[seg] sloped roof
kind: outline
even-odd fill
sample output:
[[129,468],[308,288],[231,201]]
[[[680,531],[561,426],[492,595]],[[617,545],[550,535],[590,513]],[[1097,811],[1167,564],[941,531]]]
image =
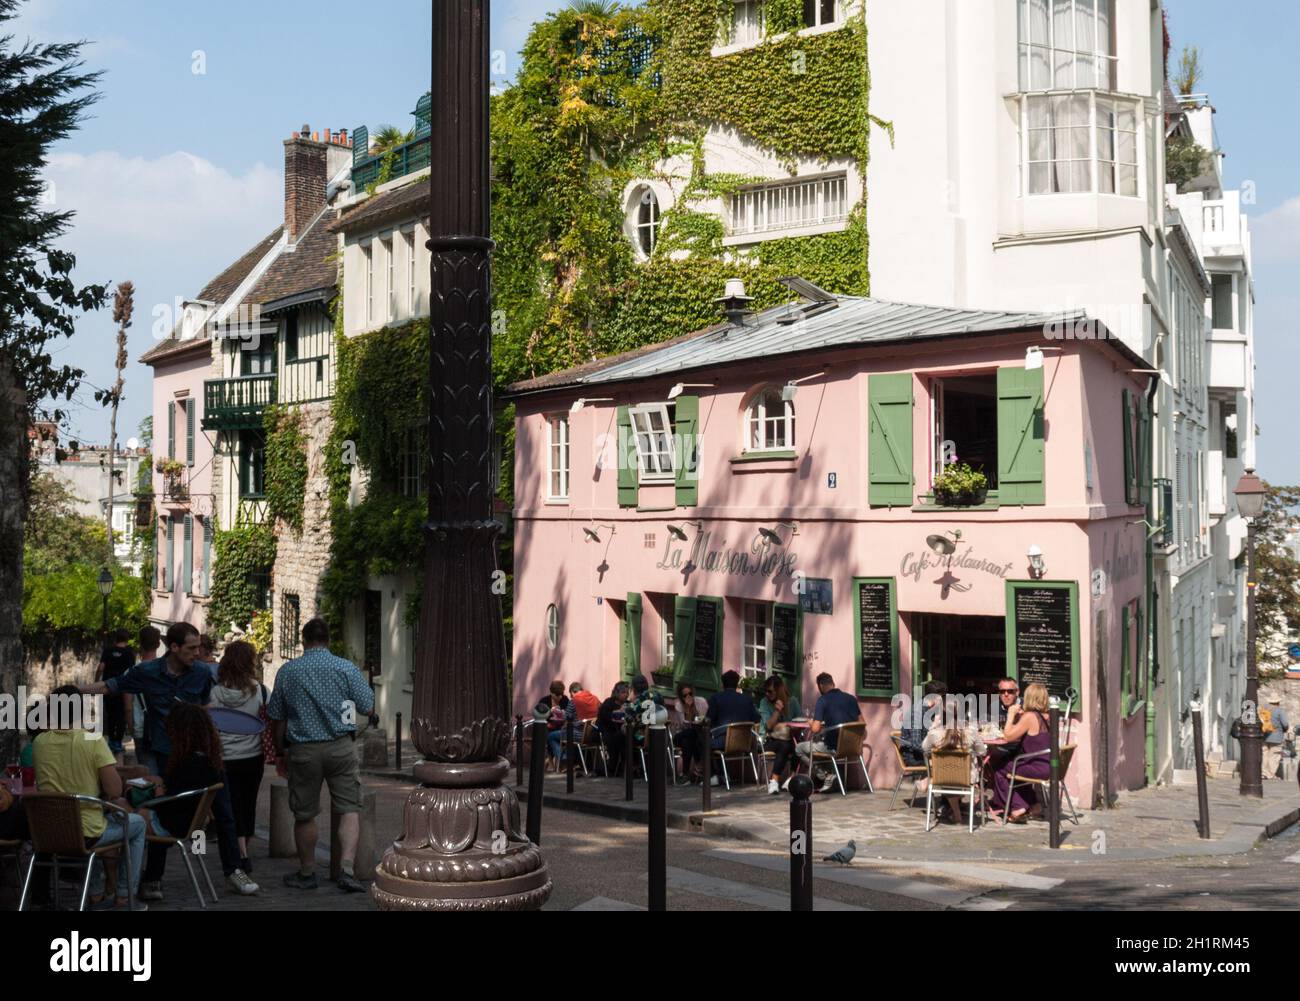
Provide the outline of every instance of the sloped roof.
[[346,210],[340,219],[329,227],[335,232],[350,232],[395,220],[428,216],[431,208],[431,181],[429,175],[414,182],[371,197]]
[[[508,386],[506,395],[513,396],[566,387],[622,382],[816,350],[1027,330],[1086,319],[1084,312],[1057,313],[988,311],[897,303],[859,297],[836,297],[836,308],[805,308],[795,303],[774,307],[748,318],[743,328],[723,323],[661,343]],[[1117,349],[1130,354],[1120,341],[1112,340]]]
[[242,301],[251,304],[264,304],[309,291],[334,289],[337,282],[337,263],[334,257],[337,251],[337,238],[328,226],[335,214],[333,209],[326,209],[300,236],[297,243],[284,248]]

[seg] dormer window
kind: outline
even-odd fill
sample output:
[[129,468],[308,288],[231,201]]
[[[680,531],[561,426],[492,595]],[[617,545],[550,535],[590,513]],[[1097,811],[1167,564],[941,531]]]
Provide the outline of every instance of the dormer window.
[[788,450],[795,448],[795,418],[792,402],[783,400],[780,390],[775,388],[767,388],[755,394],[746,410],[744,450],[750,452]]

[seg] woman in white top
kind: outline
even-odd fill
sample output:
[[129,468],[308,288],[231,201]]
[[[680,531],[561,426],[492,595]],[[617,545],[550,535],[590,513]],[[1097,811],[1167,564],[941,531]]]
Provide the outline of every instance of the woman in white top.
[[[261,733],[245,734],[220,733],[226,778],[241,856],[240,867],[246,873],[252,871],[248,856],[248,839],[253,836],[258,793],[264,770],[264,755]],[[245,641],[235,641],[227,646],[221,659],[215,683],[211,691],[210,706],[239,711],[257,719],[267,699],[266,688],[259,683],[257,668],[259,659],[253,646]]]
[[[986,751],[986,746],[976,727],[969,721],[965,722],[960,719],[959,704],[956,699],[944,698],[944,711],[929,729],[922,743],[922,750],[928,760],[933,751],[962,753],[971,752],[970,777],[972,785],[978,785],[980,781],[979,774],[981,760]],[[949,807],[951,822],[956,822],[961,815],[961,801],[958,795],[947,795],[946,799]],[[972,801],[971,810],[977,805]]]
[[698,780],[699,775],[692,765],[700,757],[699,730],[694,721],[708,716],[708,705],[706,699],[695,695],[694,685],[683,681],[676,686],[677,698],[676,703],[669,711],[668,723],[673,737],[674,745],[682,754],[682,775],[694,782]]

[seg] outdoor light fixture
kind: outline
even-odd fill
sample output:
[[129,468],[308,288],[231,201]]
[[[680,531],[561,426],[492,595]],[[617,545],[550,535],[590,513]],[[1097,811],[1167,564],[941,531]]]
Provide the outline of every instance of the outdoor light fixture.
[[106,566],[100,573],[97,579],[97,586],[101,595],[105,598],[109,597],[114,587],[114,578]]
[[590,540],[598,543],[602,541],[597,529],[604,527],[610,528],[610,535],[614,534],[615,530],[615,526],[607,523],[601,523],[594,526],[583,526],[584,535]]
[[[759,534],[767,541],[778,546],[784,544],[779,533],[773,528],[760,527],[758,530]],[[797,523],[789,522],[778,522],[777,527],[783,526],[789,528],[791,536],[798,534],[798,530]]]
[[571,405],[570,412],[575,414],[582,410],[587,404],[601,402],[613,402],[612,398],[603,398],[593,399],[579,398]]
[[683,528],[677,525],[667,524],[667,529],[674,537],[682,541],[686,541],[687,536]]
[[704,384],[697,384],[677,383],[668,391],[668,398],[675,401],[683,392],[687,388],[714,388],[716,383]]
[[1032,544],[1029,548],[1027,554],[1029,560],[1031,576],[1036,579],[1042,579],[1046,572],[1046,567],[1041,548],[1036,544]]
[[1025,363],[1025,370],[1030,371],[1041,370],[1044,365],[1044,356],[1041,348],[1035,346],[1031,346],[1026,350]]
[[799,385],[803,383],[820,377],[826,375],[825,371],[808,376],[801,379],[788,381],[783,387],[781,393],[781,397],[784,402],[793,402]]
[[1257,653],[1258,622],[1256,604],[1257,581],[1256,548],[1257,522],[1263,512],[1267,494],[1265,486],[1255,474],[1253,466],[1248,465],[1234,490],[1239,514],[1247,520],[1247,586],[1246,687],[1242,704],[1242,713],[1236,725],[1236,736],[1240,745],[1240,795],[1258,798],[1263,796],[1262,777],[1263,737],[1262,723],[1255,710],[1259,703]]
[[[961,539],[962,535],[961,530],[953,530],[941,535],[937,534],[927,536],[926,542],[928,547],[934,552],[940,555],[947,556],[952,555],[956,549],[955,543]],[[952,536],[951,540],[946,536]]]
[[1248,467],[1233,491],[1237,501],[1238,511],[1243,518],[1254,519],[1260,517],[1263,513],[1267,491],[1260,479],[1255,474],[1253,468]]

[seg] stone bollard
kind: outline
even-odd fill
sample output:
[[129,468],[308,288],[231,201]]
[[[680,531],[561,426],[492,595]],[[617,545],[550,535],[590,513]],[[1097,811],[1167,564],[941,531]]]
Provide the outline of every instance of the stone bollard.
[[276,777],[270,780],[270,832],[268,852],[272,858],[297,858],[297,851],[294,836],[294,819],[290,810],[287,780]]
[[386,731],[382,728],[372,728],[365,730],[361,736],[362,744],[362,754],[361,767],[366,768],[388,768],[388,751]]
[[[356,877],[363,880],[372,878],[380,857],[376,850],[375,834],[377,794],[373,791],[363,789],[358,841],[354,867]],[[330,879],[335,882],[341,875],[341,844],[339,838],[339,826],[342,815],[335,813],[331,807],[330,820]]]

